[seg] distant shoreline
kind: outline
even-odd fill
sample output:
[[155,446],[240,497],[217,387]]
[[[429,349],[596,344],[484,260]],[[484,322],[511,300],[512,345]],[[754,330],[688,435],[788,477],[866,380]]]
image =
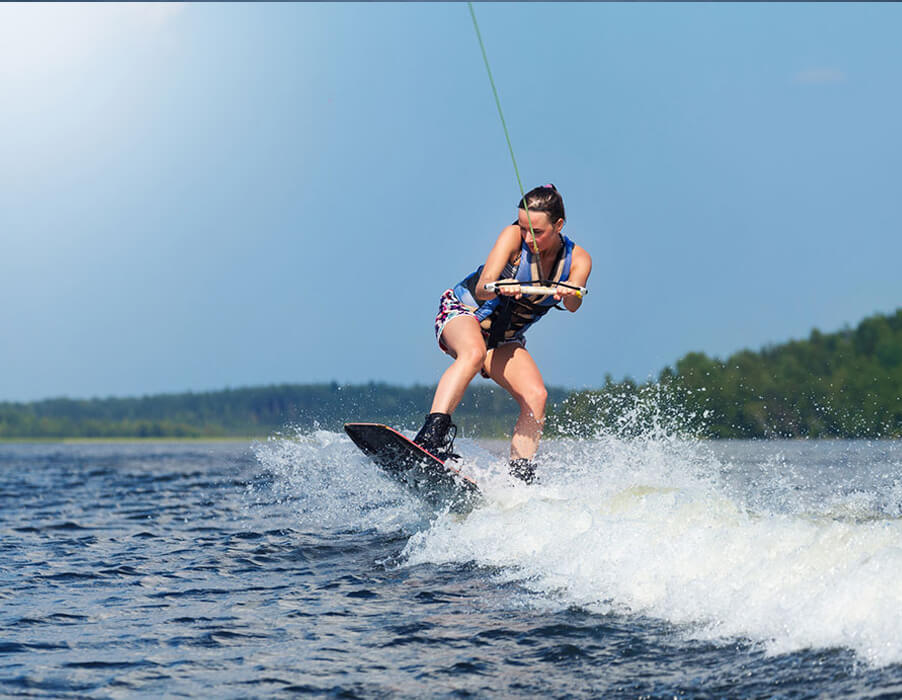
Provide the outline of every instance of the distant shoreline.
[[173,437],[142,437],[128,436],[126,437],[98,437],[94,438],[62,437],[30,438],[26,437],[16,438],[8,437],[0,438],[0,444],[133,444],[168,443],[207,443],[250,442],[265,440],[271,436],[211,436]]
[[[825,335],[814,328],[808,339],[737,352],[723,360],[692,351],[642,384],[627,378],[617,382],[608,374],[599,388],[575,391],[549,386],[545,436],[591,437],[599,432],[629,438],[656,427],[708,439],[863,439],[902,438],[902,307],[893,314],[868,317],[856,326]],[[320,429],[340,432],[346,420],[373,421],[415,431],[433,398],[433,386],[402,387],[379,383],[344,385],[333,382],[316,384],[284,384],[198,393],[166,394],[128,398],[80,399],[56,398],[27,403],[0,402],[0,441],[26,442],[91,441],[99,442],[162,441],[242,441]],[[461,435],[483,439],[507,438],[520,410],[517,404],[501,387],[478,383],[469,387],[453,418]]]
[[[271,438],[292,439],[291,436],[271,434],[255,436],[163,437],[58,438],[0,438],[0,445],[56,444],[60,445],[97,444],[179,444],[196,443],[201,444],[265,442]],[[815,438],[807,437],[772,437],[760,438],[734,437],[726,438],[698,437],[692,438],[702,443],[759,442],[765,443],[780,442],[866,442],[870,443],[891,442],[900,442],[900,438],[890,437],[873,438],[824,436]],[[510,444],[509,438],[489,438],[473,437],[472,440],[480,447],[498,457],[507,457]],[[572,439],[567,437],[549,437],[543,439],[543,443]]]

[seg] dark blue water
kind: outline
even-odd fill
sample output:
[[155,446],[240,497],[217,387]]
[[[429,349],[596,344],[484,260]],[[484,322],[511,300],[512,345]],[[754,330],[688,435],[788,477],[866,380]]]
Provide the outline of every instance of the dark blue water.
[[[491,476],[502,462],[464,440],[469,467],[485,482],[490,504],[466,518],[432,513],[369,466],[341,435],[322,434],[259,444],[196,444],[0,445],[0,695],[12,697],[246,697],[295,694],[336,697],[888,697],[902,694],[902,642],[895,605],[902,587],[902,543],[891,490],[900,471],[894,445],[827,445],[822,449],[739,444],[712,455],[702,446],[673,448],[662,442],[632,446],[564,444],[547,449],[545,485],[532,491]],[[599,469],[613,482],[615,472],[633,475],[607,491],[588,487]],[[833,480],[784,480],[786,472],[808,474],[833,466]]]

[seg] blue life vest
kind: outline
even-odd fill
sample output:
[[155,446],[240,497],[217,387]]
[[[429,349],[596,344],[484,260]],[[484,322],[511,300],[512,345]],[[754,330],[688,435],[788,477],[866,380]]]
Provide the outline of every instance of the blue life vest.
[[[519,299],[497,296],[488,300],[477,300],[476,287],[484,266],[480,266],[476,271],[466,277],[454,287],[454,293],[463,305],[473,310],[486,338],[490,349],[502,342],[521,339],[528,328],[552,308],[558,303],[552,295],[537,296],[533,295],[524,295]],[[569,278],[574,244],[568,237],[561,235],[563,245],[548,277],[541,279],[538,263],[538,255],[534,254],[526,243],[522,242],[517,262],[507,264],[501,274],[501,279],[515,279],[523,284],[540,282],[547,283],[566,282]]]

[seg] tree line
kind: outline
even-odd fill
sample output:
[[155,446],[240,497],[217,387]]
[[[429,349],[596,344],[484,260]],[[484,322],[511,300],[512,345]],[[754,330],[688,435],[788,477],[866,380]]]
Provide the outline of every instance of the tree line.
[[[870,317],[857,326],[826,334],[814,329],[808,338],[765,347],[758,351],[742,350],[723,360],[692,351],[645,383],[606,377],[599,389],[572,392],[549,387],[548,435],[583,436],[604,432],[629,435],[659,428],[711,438],[780,438],[812,437],[871,438],[902,437],[902,311]],[[24,403],[0,402],[0,439],[191,437],[257,437],[297,428],[339,430],[345,421],[375,421],[409,429],[417,429],[431,401],[434,386],[399,387],[382,383],[343,385],[334,382],[319,384],[288,384],[198,393],[166,394],[131,398],[53,399]],[[518,407],[502,389],[478,382],[471,386],[454,417],[462,435],[489,437],[508,435],[516,418]]]
[[641,432],[662,423],[685,433],[712,438],[902,438],[902,308],[891,314],[870,316],[855,327],[828,334],[813,329],[808,338],[765,347],[759,351],[743,350],[722,360],[697,352],[687,354],[670,367],[665,368],[655,380],[638,384],[629,379],[615,383],[609,376],[600,389],[573,393],[552,414],[549,429],[559,435],[588,435],[599,430],[631,433]]
[[[262,437],[281,431],[323,429],[335,431],[348,421],[373,421],[409,429],[419,428],[431,402],[434,386],[399,387],[381,383],[343,385],[333,382],[318,384],[288,384],[197,393],[166,394],[129,398],[51,399],[25,403],[0,402],[0,438],[15,439],[166,437]],[[467,392],[454,418],[462,434],[490,436],[506,434],[516,420],[517,406],[503,390],[492,385],[475,384]],[[568,393],[565,389],[549,388],[550,401],[562,402]]]

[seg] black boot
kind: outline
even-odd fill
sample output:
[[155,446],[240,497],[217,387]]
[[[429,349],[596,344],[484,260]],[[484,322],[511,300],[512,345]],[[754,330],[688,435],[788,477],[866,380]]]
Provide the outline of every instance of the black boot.
[[509,471],[511,475],[522,480],[527,484],[531,484],[535,482],[536,476],[535,472],[536,468],[535,463],[526,458],[518,458],[510,461],[509,466]]
[[451,415],[443,413],[430,413],[426,418],[423,426],[413,441],[427,451],[442,461],[459,458],[461,456],[453,453],[453,443],[456,436],[457,428],[451,421]]

